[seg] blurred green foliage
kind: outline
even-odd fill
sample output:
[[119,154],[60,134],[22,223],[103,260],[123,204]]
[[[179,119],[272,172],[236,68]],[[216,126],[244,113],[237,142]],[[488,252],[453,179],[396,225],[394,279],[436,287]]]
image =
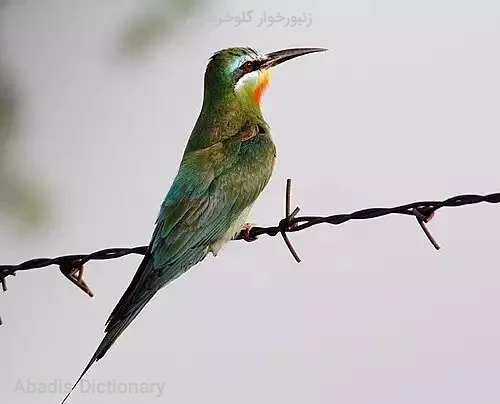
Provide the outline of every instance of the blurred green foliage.
[[5,70],[0,63],[0,211],[4,213],[24,230],[32,228],[42,223],[46,212],[46,205],[42,192],[20,175],[19,166],[16,162],[12,152],[15,140],[18,134],[17,130],[20,111],[18,98],[11,81],[6,78]]
[[154,45],[167,41],[174,33],[187,26],[189,17],[201,11],[207,1],[201,0],[143,0],[140,15],[135,17],[126,25],[119,42],[121,52],[126,55],[135,57],[142,55]]
[[[21,122],[22,98],[16,88],[15,81],[8,76],[8,66],[3,65],[0,59],[0,224],[3,217],[7,217],[22,230],[31,230],[42,224],[47,216],[48,209],[42,184],[30,183],[28,177],[21,174],[19,159],[14,157],[14,145],[19,133],[18,129]],[[136,57],[145,55],[152,45],[164,43],[175,33],[185,27],[189,17],[201,11],[208,0],[137,0],[138,14],[125,24],[118,42],[119,47],[122,54],[131,57]],[[0,0],[0,15],[3,10],[3,6],[11,4],[6,0]],[[46,0],[37,0],[41,2]]]

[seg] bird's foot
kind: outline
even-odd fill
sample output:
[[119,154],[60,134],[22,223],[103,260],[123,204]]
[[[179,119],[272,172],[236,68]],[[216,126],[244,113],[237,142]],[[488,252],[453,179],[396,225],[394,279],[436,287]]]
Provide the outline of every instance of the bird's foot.
[[241,238],[246,241],[248,242],[252,242],[257,240],[259,238],[256,236],[251,234],[251,229],[255,227],[255,224],[247,223],[246,223],[241,227],[240,234]]

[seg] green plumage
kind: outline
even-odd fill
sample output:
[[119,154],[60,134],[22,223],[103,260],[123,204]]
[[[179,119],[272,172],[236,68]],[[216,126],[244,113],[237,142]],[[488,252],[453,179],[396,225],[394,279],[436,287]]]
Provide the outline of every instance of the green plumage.
[[[72,389],[72,391],[94,362],[102,358],[115,341],[158,291],[205,258],[210,252],[216,255],[225,243],[238,234],[252,206],[269,181],[273,170],[276,152],[267,123],[263,119],[259,102],[251,98],[251,90],[259,83],[251,81],[240,81],[283,61],[302,54],[319,51],[314,48],[289,50],[262,55],[249,48],[231,48],[217,52],[211,59],[205,72],[204,99],[200,114],[186,146],[178,172],[160,210],[154,233],[147,252],[129,286],[112,312],[106,324],[105,335],[93,356]],[[237,90],[240,83],[246,86],[244,91]]]

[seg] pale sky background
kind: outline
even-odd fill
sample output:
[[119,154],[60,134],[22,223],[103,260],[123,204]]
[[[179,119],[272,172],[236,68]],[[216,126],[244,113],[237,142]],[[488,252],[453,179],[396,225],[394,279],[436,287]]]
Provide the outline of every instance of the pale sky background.
[[[252,220],[262,225],[275,224],[282,216],[285,179],[294,178],[294,200],[305,214],[330,214],[428,199],[441,199],[464,193],[500,192],[498,160],[500,124],[500,3],[493,1],[424,0],[416,2],[390,0],[296,1],[237,1],[217,4],[198,14],[221,16],[253,9],[253,22],[232,26],[184,28],[137,61],[116,57],[117,36],[136,11],[138,0],[66,1],[13,0],[0,16],[1,56],[22,91],[24,103],[20,139],[15,150],[16,168],[47,189],[52,214],[45,227],[30,235],[18,233],[4,217],[0,229],[0,264],[12,264],[36,257],[89,252],[104,248],[147,244],[161,202],[175,174],[186,141],[200,109],[204,69],[211,53],[227,46],[248,45],[266,52],[288,47],[317,46],[330,48],[328,53],[306,56],[279,66],[262,105],[278,148],[276,173],[252,212]],[[500,251],[498,247],[500,205],[477,205],[440,211],[429,226],[443,249],[436,253],[412,218],[392,217],[333,226],[319,226],[291,236],[304,262],[296,264],[279,238],[262,237],[257,243],[232,242],[216,259],[210,257],[161,292],[87,376],[87,380],[103,383],[165,383],[163,394],[92,394],[75,390],[71,403],[226,403],[459,404],[500,402]],[[86,277],[96,296],[92,300],[63,278],[56,267],[27,272],[8,279],[9,292],[0,295],[0,314],[5,324],[0,328],[0,403],[58,404],[65,393],[30,394],[16,391],[17,383],[73,383],[101,340],[105,321],[134,274],[141,257],[131,257],[87,264]],[[311,13],[310,27],[256,27],[264,11],[289,16]]]

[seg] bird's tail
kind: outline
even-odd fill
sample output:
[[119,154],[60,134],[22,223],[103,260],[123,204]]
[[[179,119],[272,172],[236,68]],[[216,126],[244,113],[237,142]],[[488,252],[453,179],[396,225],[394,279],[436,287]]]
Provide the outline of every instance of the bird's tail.
[[106,324],[105,335],[94,354],[81,374],[61,403],[64,403],[93,364],[102,358],[118,338],[137,316],[156,293],[156,290],[148,289],[144,289],[137,287],[141,282],[143,269],[151,263],[146,256],[134,277],[131,284],[122,297],[111,314]]

